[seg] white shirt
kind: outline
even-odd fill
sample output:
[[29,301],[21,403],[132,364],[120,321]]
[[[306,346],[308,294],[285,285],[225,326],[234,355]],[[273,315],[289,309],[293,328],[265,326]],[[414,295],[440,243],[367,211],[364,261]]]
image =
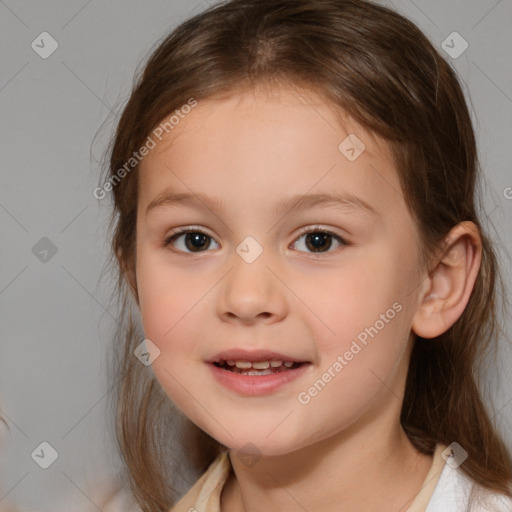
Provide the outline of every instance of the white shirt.
[[434,491],[425,512],[512,512],[512,498],[494,493],[480,486],[462,472],[460,467],[452,468],[449,464],[445,464]]
[[[438,443],[433,455],[433,462],[420,491],[409,505],[405,512],[512,512],[512,499],[505,496],[495,494],[476,484],[461,471],[460,466],[454,469],[448,464],[442,456],[446,446]],[[223,451],[212,463],[207,470],[195,484],[169,512],[220,512],[220,499],[223,488],[230,474],[231,466],[227,451]]]

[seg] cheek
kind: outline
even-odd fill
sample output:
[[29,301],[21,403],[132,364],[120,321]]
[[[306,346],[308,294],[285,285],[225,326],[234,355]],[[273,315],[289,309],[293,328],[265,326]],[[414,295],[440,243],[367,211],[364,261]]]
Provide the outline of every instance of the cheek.
[[196,310],[205,292],[206,284],[202,281],[194,278],[167,263],[163,255],[147,253],[143,249],[138,256],[137,265],[137,283],[139,294],[139,300],[142,319],[145,335],[149,338],[154,338],[156,345],[161,344],[163,349],[167,343],[176,338],[176,332],[184,324],[190,325],[190,318],[197,314]]
[[[401,390],[399,386],[400,379],[396,380],[396,376],[400,374],[400,365],[406,345],[402,342],[386,347],[388,340],[382,338],[373,340],[374,345],[363,347],[351,360],[340,363],[336,358],[323,368],[323,372],[297,395],[298,408],[302,416],[310,419],[306,422],[312,424],[311,431],[323,438],[347,428],[370,410],[390,403],[396,406],[400,403]],[[332,365],[337,360],[338,366]]]
[[297,295],[308,298],[307,303],[311,311],[317,314],[314,325],[318,325],[316,334],[325,340],[327,350],[348,349],[349,342],[361,334],[360,339],[364,342],[366,330],[377,324],[377,330],[403,332],[407,323],[405,319],[409,299],[409,286],[407,277],[409,270],[404,262],[398,263],[397,254],[385,246],[373,247],[364,252],[359,250],[356,258],[343,260],[343,264],[331,271],[319,280],[303,280]]
[[137,281],[139,293],[139,301],[144,335],[154,343],[160,351],[159,357],[153,362],[153,369],[157,378],[178,407],[191,396],[183,393],[188,386],[188,382],[195,374],[197,361],[204,358],[204,348],[202,344],[204,339],[206,314],[204,309],[208,303],[204,299],[205,294],[212,285],[205,279],[195,279],[187,273],[169,265],[161,255],[142,251],[137,261]]
[[200,349],[199,340],[201,339],[191,326],[197,326],[198,322],[193,319],[198,313],[197,300],[205,293],[194,292],[193,287],[180,287],[175,277],[168,271],[141,259],[138,276],[141,317],[145,337],[149,339],[158,347],[160,354],[152,363],[152,369],[161,386],[177,407],[189,415],[194,413],[190,410],[190,394],[185,391],[190,388],[190,379],[194,373],[195,355]]

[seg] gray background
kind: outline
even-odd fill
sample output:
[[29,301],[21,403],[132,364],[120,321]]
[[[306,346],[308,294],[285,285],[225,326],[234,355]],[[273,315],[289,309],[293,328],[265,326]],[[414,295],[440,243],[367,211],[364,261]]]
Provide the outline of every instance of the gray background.
[[[156,41],[182,21],[207,6],[205,2],[151,0],[147,2],[82,0],[45,2],[0,0],[0,56],[1,160],[0,214],[1,232],[0,309],[2,335],[0,361],[0,411],[10,428],[0,425],[0,507],[8,501],[17,503],[25,510],[58,510],[71,501],[74,510],[95,508],[97,482],[115,474],[120,464],[112,444],[112,429],[105,414],[110,395],[106,372],[116,311],[109,303],[111,280],[101,274],[108,250],[105,236],[108,205],[91,194],[98,181],[98,162],[113,126],[111,113],[127,99],[134,71]],[[457,59],[445,55],[455,67],[470,98],[485,179],[485,205],[493,237],[499,237],[502,265],[508,289],[512,281],[510,273],[512,194],[511,152],[512,116],[511,42],[512,1],[504,0],[441,1],[404,0],[389,3],[418,24],[438,47],[455,30],[470,44],[467,50]],[[509,444],[512,437],[512,382],[506,369],[512,367],[512,353],[508,335],[503,340],[498,366],[487,374],[501,429]],[[46,471],[37,466],[30,454],[45,440],[58,451],[58,458]],[[40,57],[30,45],[45,30],[58,42],[58,48],[47,60]],[[46,236],[57,249],[56,254],[33,254]],[[512,322],[506,318],[507,332]]]

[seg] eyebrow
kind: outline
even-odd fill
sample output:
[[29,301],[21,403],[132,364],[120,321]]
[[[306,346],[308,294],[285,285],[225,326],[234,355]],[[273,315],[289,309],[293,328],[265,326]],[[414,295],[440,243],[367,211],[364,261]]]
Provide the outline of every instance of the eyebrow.
[[[272,210],[275,215],[279,215],[286,212],[305,210],[320,206],[329,206],[348,209],[357,209],[371,216],[380,216],[379,212],[367,202],[349,192],[337,192],[332,193],[324,193],[300,195],[295,195],[285,199],[276,204]],[[166,206],[172,207],[181,205],[205,207],[211,210],[215,210],[224,212],[226,208],[225,202],[217,198],[213,198],[201,193],[182,193],[164,192],[153,199],[148,206],[146,210],[146,215],[157,207]]]

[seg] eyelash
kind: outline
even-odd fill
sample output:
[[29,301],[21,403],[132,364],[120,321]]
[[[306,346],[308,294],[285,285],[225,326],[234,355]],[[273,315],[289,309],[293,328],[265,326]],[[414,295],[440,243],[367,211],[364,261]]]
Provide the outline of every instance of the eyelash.
[[[348,246],[351,244],[339,235],[327,229],[324,229],[319,226],[313,227],[315,228],[307,227],[301,229],[298,236],[293,243],[295,243],[302,237],[310,233],[319,233],[326,234],[333,237],[335,239],[343,246]],[[190,228],[180,229],[174,232],[164,240],[164,247],[168,246],[180,236],[184,234],[195,233],[201,233],[212,239],[214,238],[198,226]],[[332,249],[324,252],[309,252],[309,254],[316,257],[333,252]],[[198,254],[202,252],[208,252],[208,250],[203,251],[198,251],[197,253],[182,251],[177,251],[186,254]]]

